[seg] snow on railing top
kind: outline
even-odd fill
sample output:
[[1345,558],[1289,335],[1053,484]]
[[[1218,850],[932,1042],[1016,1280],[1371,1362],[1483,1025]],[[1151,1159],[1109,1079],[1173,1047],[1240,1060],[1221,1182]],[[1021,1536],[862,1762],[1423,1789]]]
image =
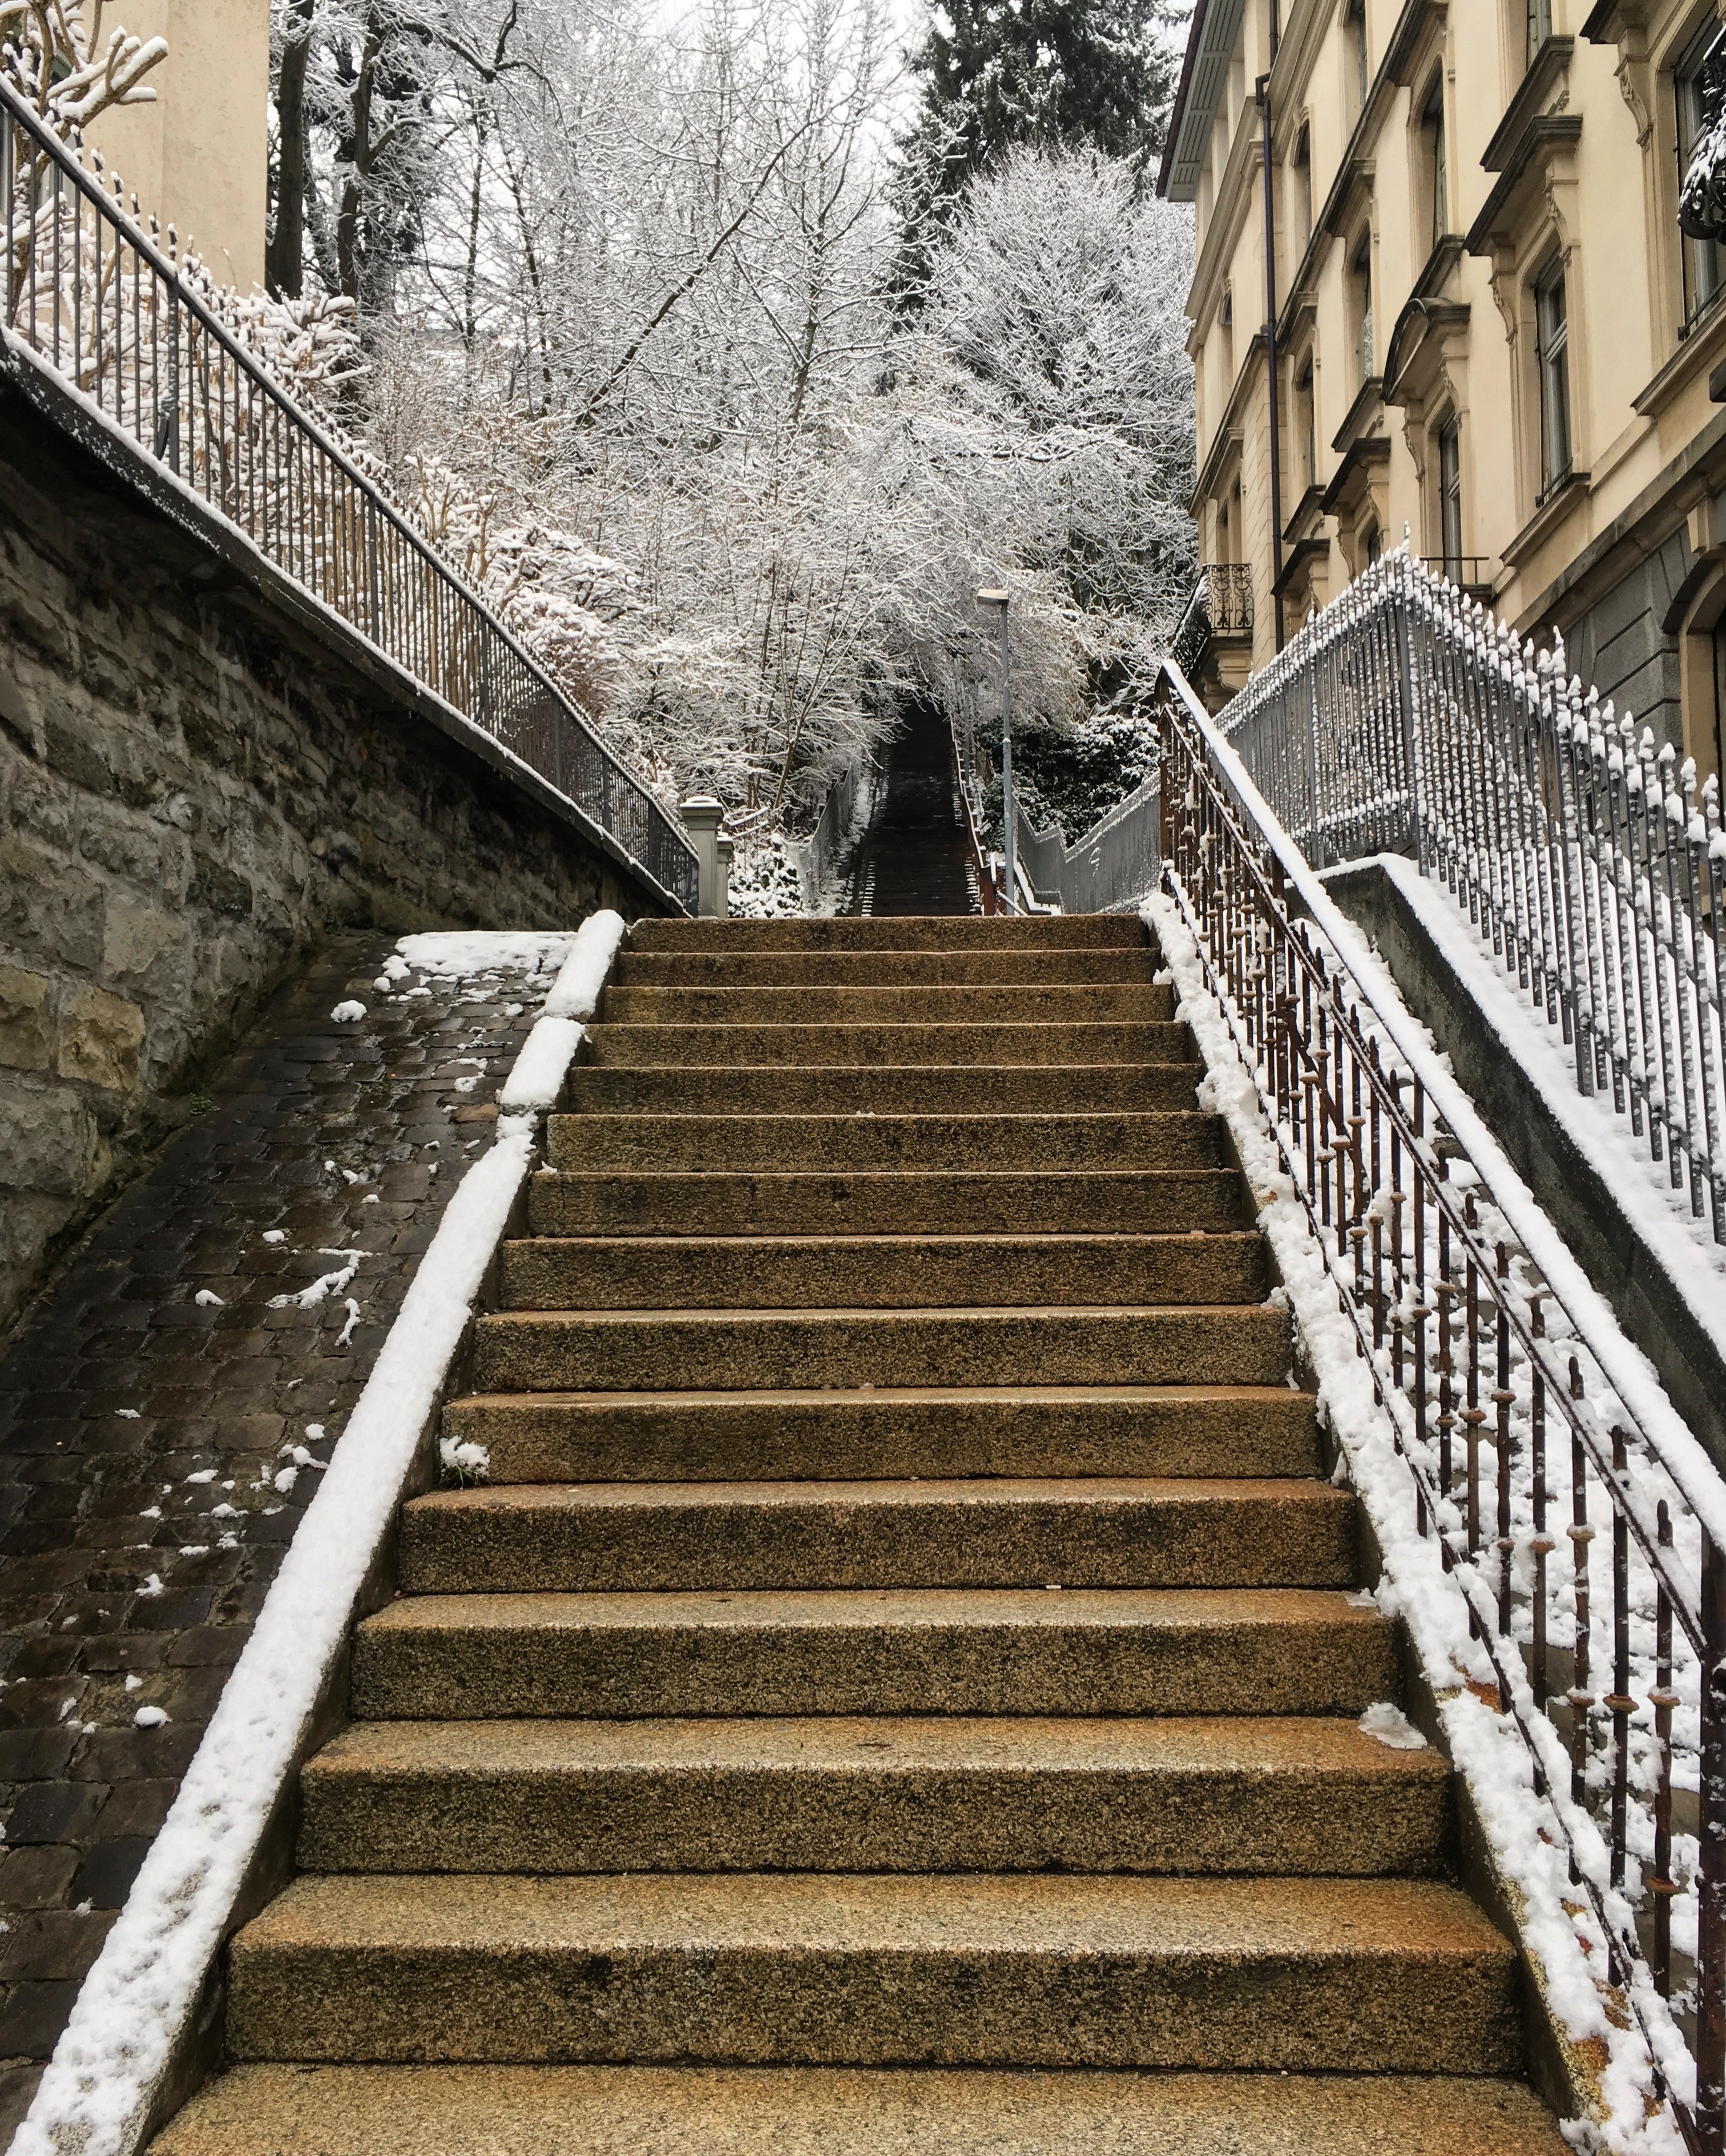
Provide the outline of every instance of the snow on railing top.
[[0,80],[1,325],[79,398],[325,607],[573,804],[619,856],[687,912],[696,907],[696,858],[688,838],[641,780],[602,742],[482,597],[409,521],[331,431],[301,406],[223,321],[194,264],[167,251],[3,79]]
[[1219,716],[1221,731],[1296,843],[1317,867],[1381,851],[1406,851],[1450,891],[1532,1003],[1574,1050],[1579,1091],[1605,1095],[1677,1192],[1688,1184],[1690,1211],[1726,1244],[1726,1056],[1719,983],[1726,975],[1726,846],[1716,778],[1698,785],[1695,765],[1568,671],[1561,641],[1539,653],[1479,603],[1410,559],[1405,547],[1374,564],[1306,627]]
[[[1575,1916],[1617,2028],[1636,2024],[1647,2046],[1650,2095],[1667,2099],[1696,2156],[1726,2153],[1726,1489],[1418,1028],[1371,986],[1374,967],[1241,762],[1171,663],[1164,671],[1164,893],[1194,940],[1202,978],[1258,1098],[1270,1142],[1324,1264],[1324,1291],[1302,1319],[1340,1317],[1343,1367],[1364,1364],[1412,1494],[1417,1537],[1437,1543],[1442,1573],[1463,1598],[1483,1665],[1456,1676],[1525,1745],[1549,1840],[1569,1859]],[[1279,1202],[1261,1174],[1255,1185],[1268,1212]],[[1545,1907],[1526,1913],[1537,1928],[1559,1914]]]

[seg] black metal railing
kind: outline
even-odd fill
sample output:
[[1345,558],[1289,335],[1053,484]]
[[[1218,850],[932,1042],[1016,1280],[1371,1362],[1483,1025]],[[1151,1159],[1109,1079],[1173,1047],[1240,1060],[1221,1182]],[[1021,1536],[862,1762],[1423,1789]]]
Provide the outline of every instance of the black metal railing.
[[1219,635],[1251,634],[1254,624],[1254,607],[1251,565],[1246,563],[1205,564],[1169,648],[1175,663],[1189,674],[1200,668],[1213,641]]
[[1672,1438],[1663,1450],[1612,1389],[1587,1340],[1456,1136],[1436,1127],[1417,1068],[1319,927],[1333,911],[1299,850],[1175,668],[1161,677],[1164,886],[1194,936],[1206,980],[1231,1031],[1410,1478],[1420,1535],[1434,1537],[1496,1680],[1487,1702],[1520,1734],[1573,1881],[1599,1925],[1617,2013],[1641,2023],[1665,2000],[1696,2067],[1693,2092],[1656,2063],[1655,2079],[1696,2156],[1726,2150],[1726,1552],[1703,1522],[1721,1517],[1718,1477]]
[[0,324],[128,439],[237,530],[251,546],[439,698],[491,737],[573,803],[670,899],[691,914],[696,905],[696,857],[686,835],[640,780],[606,747],[482,598],[419,531],[324,426],[299,405],[219,317],[192,270],[161,246],[3,80],[0,80],[0,211],[5,230]]

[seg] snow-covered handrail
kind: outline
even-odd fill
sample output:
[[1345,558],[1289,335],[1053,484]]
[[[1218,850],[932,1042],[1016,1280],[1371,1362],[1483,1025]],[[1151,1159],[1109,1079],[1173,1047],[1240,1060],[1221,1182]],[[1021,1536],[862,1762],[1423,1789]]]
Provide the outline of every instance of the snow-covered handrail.
[[[1173,665],[1161,676],[1164,889],[1195,940],[1201,969],[1256,1086],[1265,1116],[1413,1483],[1420,1535],[1434,1537],[1497,1676],[1496,1707],[1525,1740],[1535,1779],[1610,1948],[1611,1984],[1647,2034],[1676,2118],[1698,2156],[1726,2153],[1726,1485],[1628,1352],[1576,1322],[1593,1312],[1593,1293],[1525,1192],[1482,1172],[1497,1151],[1433,1050],[1400,1013],[1378,1008],[1347,968],[1356,939],[1237,756]],[[1680,2057],[1667,2003],[1686,1991],[1696,2014],[1691,2056]],[[1609,1617],[1600,1609],[1590,1546],[1610,1537]],[[1674,1792],[1695,1790],[1695,1837],[1674,1825]],[[1552,1564],[1566,1512],[1569,1558]]]
[[1291,837],[1314,866],[1383,851],[1406,851],[1449,891],[1533,1005],[1574,1050],[1579,1091],[1605,1095],[1679,1191],[1687,1179],[1691,1209],[1726,1244],[1726,1053],[1720,988],[1726,977],[1726,840],[1715,778],[1698,787],[1695,766],[1568,672],[1561,641],[1544,653],[1402,547],[1371,567],[1307,625],[1220,714],[1219,726]]
[[13,336],[73,393],[373,647],[550,783],[655,888],[690,914],[696,906],[696,863],[691,841],[644,783],[609,749],[472,585],[422,536],[326,429],[286,392],[208,304],[192,265],[164,250],[3,80],[0,80],[0,341]]

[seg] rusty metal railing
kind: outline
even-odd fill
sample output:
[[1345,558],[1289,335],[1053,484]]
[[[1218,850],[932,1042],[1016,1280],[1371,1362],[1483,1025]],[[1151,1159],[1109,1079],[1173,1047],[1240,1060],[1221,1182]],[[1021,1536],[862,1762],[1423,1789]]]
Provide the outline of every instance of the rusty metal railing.
[[1703,1521],[1721,1518],[1718,1478],[1656,1444],[1595,1366],[1587,1342],[1455,1136],[1439,1128],[1409,1055],[1312,920],[1332,916],[1305,860],[1175,667],[1161,675],[1164,886],[1195,938],[1204,971],[1248,1070],[1413,1485],[1420,1533],[1434,1538],[1497,1678],[1496,1708],[1522,1736],[1577,1886],[1600,1924],[1623,2011],[1646,2020],[1647,1987],[1669,2005],[1692,2049],[1694,2089],[1661,2084],[1690,2148],[1703,2156],[1726,2150],[1726,1553]]

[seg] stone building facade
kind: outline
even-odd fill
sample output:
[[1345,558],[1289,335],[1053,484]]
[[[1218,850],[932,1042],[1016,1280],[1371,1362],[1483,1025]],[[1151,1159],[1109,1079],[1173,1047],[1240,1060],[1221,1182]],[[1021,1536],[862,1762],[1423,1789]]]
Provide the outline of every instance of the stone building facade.
[[1681,174],[1703,114],[1703,65],[1719,30],[1710,0],[1198,0],[1159,188],[1196,206],[1198,256],[1189,304],[1197,382],[1200,550],[1238,624],[1202,639],[1205,693],[1220,701],[1379,551],[1403,539],[1537,639],[1561,631],[1574,668],[1695,759],[1701,774],[1719,771],[1726,736],[1726,249],[1684,238],[1676,220]]

